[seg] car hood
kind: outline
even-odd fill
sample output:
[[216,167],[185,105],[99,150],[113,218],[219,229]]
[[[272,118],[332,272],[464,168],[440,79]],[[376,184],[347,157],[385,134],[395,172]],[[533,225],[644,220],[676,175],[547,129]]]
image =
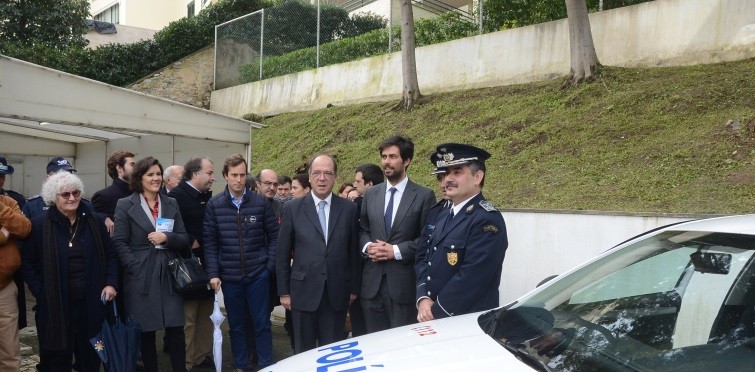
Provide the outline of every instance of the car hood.
[[488,370],[492,367],[509,371],[533,371],[481,330],[478,324],[477,319],[481,313],[476,313],[406,326],[345,340],[321,347],[293,356],[263,370],[266,371],[316,371],[320,372],[351,371],[433,371]]

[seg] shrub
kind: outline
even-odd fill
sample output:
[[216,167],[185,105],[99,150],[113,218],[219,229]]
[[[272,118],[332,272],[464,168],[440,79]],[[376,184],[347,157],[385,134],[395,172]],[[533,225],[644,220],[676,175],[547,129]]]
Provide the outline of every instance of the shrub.
[[268,0],[222,0],[203,10],[195,17],[181,19],[170,24],[155,34],[155,39],[129,44],[109,44],[93,50],[75,46],[60,50],[39,45],[24,46],[18,45],[10,45],[4,48],[4,53],[12,57],[115,85],[123,86],[131,83],[212,43],[214,38],[214,26],[271,5]]
[[[344,38],[320,45],[320,66],[332,65],[388,53],[388,30],[384,28],[371,31],[358,36]],[[477,34],[478,29],[475,24],[464,20],[456,13],[450,12],[433,19],[419,20],[415,25],[416,42],[417,46],[428,45],[452,40]],[[263,58],[263,79],[269,78],[316,68],[316,47],[309,47],[278,56],[268,56]],[[259,81],[259,60],[239,67],[242,83]],[[393,33],[393,51],[400,50],[400,27],[396,26],[391,29]]]

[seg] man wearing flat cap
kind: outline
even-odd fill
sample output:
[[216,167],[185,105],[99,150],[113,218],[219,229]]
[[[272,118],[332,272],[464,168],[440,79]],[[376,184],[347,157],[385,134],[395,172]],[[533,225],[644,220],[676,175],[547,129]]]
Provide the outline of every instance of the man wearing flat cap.
[[441,210],[436,220],[422,260],[415,268],[418,275],[416,292],[417,320],[420,322],[490,309],[499,306],[499,286],[505,252],[508,244],[505,224],[501,213],[483,197],[482,192],[486,170],[485,162],[491,155],[484,150],[467,144],[446,143],[438,146],[435,153],[431,159],[436,168],[435,174],[443,174],[440,182],[452,204],[450,208]]

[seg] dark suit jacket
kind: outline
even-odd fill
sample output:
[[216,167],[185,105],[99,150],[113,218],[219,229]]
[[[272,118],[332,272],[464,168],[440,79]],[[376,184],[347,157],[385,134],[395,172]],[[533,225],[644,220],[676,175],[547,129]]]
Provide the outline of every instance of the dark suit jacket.
[[[337,311],[346,310],[349,304],[349,294],[359,294],[358,247],[357,249],[358,235],[354,203],[346,199],[333,195],[328,224],[328,241],[326,245],[317,214],[317,208],[312,194],[292,200],[284,205],[278,241],[276,268],[279,295],[291,295],[292,310],[309,311],[316,311],[326,285],[331,305]],[[295,251],[292,265],[289,264],[292,251]]]
[[[181,181],[178,185],[169,192],[167,196],[174,198],[177,203],[187,232],[189,237],[189,245],[192,246],[195,240],[201,245],[198,248],[192,249],[194,255],[200,258],[203,265],[205,264],[205,257],[202,245],[203,239],[203,225],[206,205],[212,195],[211,191],[201,193],[185,181]],[[213,298],[214,292],[210,289],[197,289],[183,294],[184,300],[197,300]]]
[[413,304],[415,300],[415,284],[414,259],[421,231],[424,226],[427,213],[435,203],[435,197],[432,191],[409,180],[400,201],[396,215],[393,221],[391,235],[386,237],[384,217],[386,188],[389,182],[384,182],[367,190],[362,202],[359,222],[360,226],[360,237],[359,252],[367,243],[381,240],[398,246],[402,259],[376,263],[365,257],[362,278],[361,297],[369,299],[374,297],[378,293],[383,271],[385,271],[389,294],[394,301],[404,304]]
[[114,221],[115,208],[118,200],[131,195],[128,185],[125,181],[120,180],[119,178],[115,178],[110,186],[98,191],[92,196],[91,200],[94,207],[97,212],[102,214]]

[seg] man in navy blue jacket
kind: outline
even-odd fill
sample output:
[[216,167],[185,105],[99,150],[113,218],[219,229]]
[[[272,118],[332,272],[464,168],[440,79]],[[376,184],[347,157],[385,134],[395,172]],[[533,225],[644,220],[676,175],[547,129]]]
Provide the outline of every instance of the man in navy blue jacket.
[[436,173],[445,174],[440,180],[452,205],[449,209],[441,208],[434,220],[432,233],[425,237],[424,252],[417,255],[420,262],[414,267],[418,275],[416,292],[417,320],[421,322],[485,310],[499,306],[499,288],[503,262],[508,244],[505,222],[500,212],[484,198],[482,191],[486,171],[485,162],[491,155],[485,150],[466,144],[447,143],[438,146],[433,157]]
[[268,291],[270,278],[275,269],[276,246],[278,237],[278,221],[270,204],[263,196],[246,191],[245,184],[247,173],[247,163],[241,155],[234,154],[226,159],[223,166],[222,173],[228,184],[224,191],[210,200],[207,205],[204,222],[203,244],[206,262],[206,269],[212,288],[219,292],[222,283],[226,309],[228,314],[232,352],[236,371],[246,372],[248,368],[247,342],[244,327],[244,312],[247,308],[254,324],[256,346],[259,368],[272,364],[272,339],[268,309],[269,303]]

